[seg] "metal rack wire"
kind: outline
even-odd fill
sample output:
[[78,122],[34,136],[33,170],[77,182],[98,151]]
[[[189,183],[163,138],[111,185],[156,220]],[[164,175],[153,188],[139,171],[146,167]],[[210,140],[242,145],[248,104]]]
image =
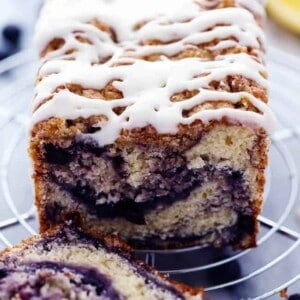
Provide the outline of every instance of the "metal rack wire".
[[[255,279],[262,275],[272,271],[276,266],[287,260],[300,249],[300,233],[297,229],[297,223],[291,221],[294,207],[299,196],[299,176],[300,156],[296,157],[293,153],[300,145],[300,128],[293,120],[293,115],[298,115],[300,111],[300,105],[293,101],[294,97],[300,94],[300,87],[293,77],[287,79],[285,75],[287,71],[297,73],[300,69],[300,63],[294,58],[285,56],[283,61],[282,54],[273,48],[270,53],[271,84],[271,93],[280,100],[285,98],[285,106],[279,101],[273,101],[274,109],[278,116],[280,123],[278,130],[272,138],[272,146],[271,165],[267,175],[269,180],[266,191],[266,212],[258,218],[262,228],[258,243],[258,248],[232,253],[224,258],[211,261],[206,257],[208,249],[204,247],[196,247],[170,251],[146,251],[138,253],[150,264],[157,267],[161,271],[184,279],[188,275],[193,277],[193,274],[206,273],[237,261],[242,261],[246,266],[249,261],[260,261],[256,250],[274,248],[274,237],[285,238],[286,247],[254,269],[250,267],[236,278],[230,279],[223,282],[207,286],[206,290],[208,293],[242,285]],[[36,233],[37,227],[29,180],[25,170],[29,166],[24,163],[25,157],[27,111],[32,91],[34,72],[34,54],[30,51],[25,51],[0,63],[0,74],[7,72],[12,72],[2,87],[0,85],[0,249],[9,246],[27,236]],[[253,294],[241,294],[237,298],[250,299],[265,299],[276,295],[283,289],[294,285],[300,281],[300,262],[298,267],[292,275],[288,275],[280,282],[276,283],[270,288],[266,286],[266,290],[259,289],[259,295],[254,288]],[[278,181],[284,191],[281,198],[284,204],[275,201],[272,178],[274,178],[276,188]],[[179,264],[174,263],[178,257],[184,258],[188,256],[193,256],[192,262]],[[285,86],[284,80],[288,80],[288,87]],[[172,263],[168,264],[163,263],[169,259]],[[271,208],[272,213],[268,214],[268,207]],[[284,111],[288,105],[290,111]],[[291,118],[286,118],[288,112]],[[20,165],[24,166],[20,171]],[[282,60],[285,64],[281,65]]]

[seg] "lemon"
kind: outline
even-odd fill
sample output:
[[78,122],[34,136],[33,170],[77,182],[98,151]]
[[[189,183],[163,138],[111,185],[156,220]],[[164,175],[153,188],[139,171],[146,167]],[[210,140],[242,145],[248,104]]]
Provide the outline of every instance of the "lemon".
[[270,16],[281,25],[294,32],[300,34],[300,0],[269,0],[267,3],[267,10]]

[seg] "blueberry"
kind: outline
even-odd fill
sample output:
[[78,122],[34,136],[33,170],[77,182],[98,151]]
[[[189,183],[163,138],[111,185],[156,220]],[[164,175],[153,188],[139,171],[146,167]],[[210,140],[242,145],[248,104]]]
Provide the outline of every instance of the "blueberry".
[[95,199],[96,195],[95,190],[91,187],[87,185],[83,186],[79,183],[77,183],[77,185],[72,187],[71,189],[71,193],[76,197],[81,200],[85,202],[93,202],[97,201]]
[[7,41],[16,47],[19,43],[21,34],[21,30],[19,26],[11,24],[8,24],[10,25],[5,26],[2,33],[6,41]]
[[3,268],[1,269],[0,270],[0,279],[4,278],[8,275],[8,271],[4,268]]
[[69,150],[67,149],[60,148],[52,144],[45,144],[44,147],[45,151],[44,156],[47,162],[50,164],[64,165],[70,163],[73,157]]
[[123,172],[124,162],[125,164],[123,157],[120,155],[116,155],[118,156],[113,157],[111,163],[112,161],[112,165],[115,171],[121,175],[122,170]]
[[296,294],[290,295],[288,299],[289,300],[300,300],[300,294],[298,293]]
[[0,51],[0,60],[2,60],[6,58],[12,54],[8,51]]

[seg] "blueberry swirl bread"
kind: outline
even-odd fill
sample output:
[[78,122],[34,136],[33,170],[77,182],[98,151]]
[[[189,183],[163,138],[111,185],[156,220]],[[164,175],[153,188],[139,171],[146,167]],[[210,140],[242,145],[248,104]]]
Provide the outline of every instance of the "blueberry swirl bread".
[[264,172],[267,164],[268,134],[272,131],[274,120],[267,103],[267,75],[264,64],[264,36],[261,26],[264,14],[263,8],[255,0],[109,0],[46,0],[37,27],[36,41],[41,57],[36,86],[31,127],[30,152],[33,162],[36,201],[42,231],[69,219],[78,219],[85,230],[95,230],[104,234],[117,234],[135,248],[170,248],[204,244],[210,244],[217,247],[230,245],[238,249],[255,246],[258,227],[257,217],[261,209],[265,179]]
[[0,300],[18,299],[22,300],[33,299],[61,300],[65,299],[82,300],[86,299],[95,300],[142,300],[147,299],[176,300],[191,300],[202,299],[202,291],[198,289],[192,289],[178,283],[169,281],[166,277],[159,274],[142,263],[133,259],[127,246],[114,237],[99,238],[82,232],[77,228],[70,226],[65,226],[61,228],[56,228],[39,236],[33,237],[14,247],[6,250],[0,254]]

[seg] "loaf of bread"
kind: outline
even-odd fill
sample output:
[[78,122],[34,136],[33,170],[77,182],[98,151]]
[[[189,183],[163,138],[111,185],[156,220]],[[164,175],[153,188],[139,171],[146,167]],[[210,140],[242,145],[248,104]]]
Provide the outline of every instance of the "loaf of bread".
[[258,228],[257,217],[261,210],[265,180],[264,171],[267,165],[268,137],[274,125],[273,116],[267,104],[267,75],[264,63],[265,40],[261,26],[264,14],[263,8],[254,0],[163,0],[88,0],[46,0],[38,23],[36,40],[41,57],[33,105],[30,150],[33,163],[36,200],[42,232],[69,219],[78,220],[84,230],[93,230],[106,234],[117,234],[135,248],[170,248],[209,244],[217,247],[230,245],[236,248],[255,247]]

